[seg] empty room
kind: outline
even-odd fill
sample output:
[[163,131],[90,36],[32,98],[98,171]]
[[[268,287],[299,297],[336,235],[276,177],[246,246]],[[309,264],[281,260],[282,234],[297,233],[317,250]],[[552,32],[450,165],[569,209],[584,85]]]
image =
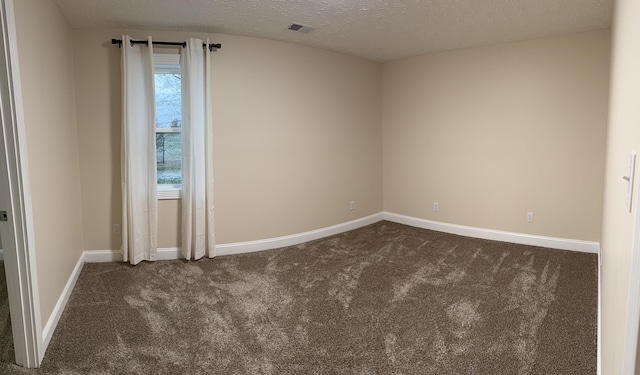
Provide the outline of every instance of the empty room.
[[640,209],[636,154],[640,149],[640,23],[640,3],[632,0],[401,1],[347,0],[288,1],[174,0],[1,0],[0,109],[2,124],[0,175],[0,228],[4,274],[0,288],[0,372],[56,374],[636,374],[640,312]]

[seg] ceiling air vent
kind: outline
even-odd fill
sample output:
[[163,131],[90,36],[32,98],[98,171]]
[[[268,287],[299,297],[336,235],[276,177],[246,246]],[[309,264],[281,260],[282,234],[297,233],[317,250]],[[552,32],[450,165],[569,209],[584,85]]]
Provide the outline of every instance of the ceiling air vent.
[[310,26],[303,25],[298,23],[292,23],[288,28],[288,30],[296,31],[298,32],[309,33],[315,30],[317,30],[316,29]]

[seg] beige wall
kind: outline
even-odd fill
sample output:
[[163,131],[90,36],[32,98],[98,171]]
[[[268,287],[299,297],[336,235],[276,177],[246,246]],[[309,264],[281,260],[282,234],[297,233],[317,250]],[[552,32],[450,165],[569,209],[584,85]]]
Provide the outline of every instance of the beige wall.
[[[328,51],[291,44],[239,36],[213,35],[213,39],[224,47],[213,55],[214,160],[215,180],[216,234],[218,244],[262,239],[298,233],[344,222],[379,212],[382,208],[382,156],[380,114],[380,64]],[[120,222],[120,50],[109,42],[123,33],[119,30],[75,30],[74,35],[76,84],[85,244],[87,250],[120,248],[120,237],[110,235],[111,224]],[[160,201],[159,247],[179,246],[178,201]],[[157,40],[179,41],[198,33],[128,31],[136,38],[152,35]],[[356,201],[356,210],[349,211],[349,200]]]
[[[618,0],[614,11],[613,38],[609,125],[608,129],[602,239],[602,314],[603,374],[622,374],[623,347],[625,338],[626,312],[629,289],[629,276],[635,209],[633,215],[625,209],[626,183],[621,177],[628,174],[628,160],[630,150],[640,152],[640,66],[640,45],[637,40],[640,30],[640,2],[633,0]],[[638,199],[638,183],[634,199]]]
[[[479,48],[438,53],[385,64],[383,70],[383,109],[384,207],[385,211],[426,219],[469,226],[572,239],[599,241],[600,234],[609,69],[610,32],[603,30]],[[535,213],[535,223],[527,223],[526,214],[529,210]],[[433,202],[439,202],[439,212],[433,212]]]
[[20,76],[22,88],[31,192],[41,312],[42,323],[46,323],[83,249],[80,189],[73,64],[73,33],[55,5],[49,0],[20,0],[14,2],[17,34]]

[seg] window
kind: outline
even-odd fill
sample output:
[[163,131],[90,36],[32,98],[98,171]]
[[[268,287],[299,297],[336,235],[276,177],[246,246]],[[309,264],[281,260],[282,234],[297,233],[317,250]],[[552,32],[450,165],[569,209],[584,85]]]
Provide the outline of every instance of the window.
[[182,180],[181,166],[182,160],[182,153],[181,126],[182,116],[181,111],[182,107],[181,94],[181,72],[178,54],[154,54],[154,71],[156,114],[156,155],[157,169],[158,199],[176,199],[180,197],[180,191]]

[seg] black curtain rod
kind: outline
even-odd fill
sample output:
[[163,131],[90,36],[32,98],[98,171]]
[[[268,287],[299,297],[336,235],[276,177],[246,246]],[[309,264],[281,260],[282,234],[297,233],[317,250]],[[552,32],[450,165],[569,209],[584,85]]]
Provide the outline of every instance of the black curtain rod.
[[[177,46],[186,47],[187,43],[185,42],[171,42],[157,41],[153,41],[151,44],[156,45]],[[208,45],[209,50],[211,51],[215,48],[216,49],[221,49],[221,43],[212,43]],[[143,44],[148,45],[148,40],[131,40],[131,45],[139,44]],[[122,39],[112,39],[112,44],[118,44],[120,48],[122,44]],[[207,43],[203,43],[203,48],[207,48]]]

